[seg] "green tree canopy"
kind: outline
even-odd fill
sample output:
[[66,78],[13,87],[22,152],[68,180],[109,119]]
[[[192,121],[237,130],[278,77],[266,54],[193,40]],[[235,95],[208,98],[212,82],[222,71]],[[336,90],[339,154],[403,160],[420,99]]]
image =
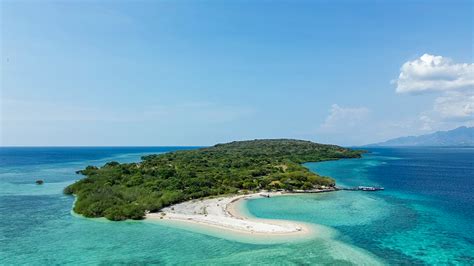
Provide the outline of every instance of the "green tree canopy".
[[269,190],[282,189],[291,191],[297,189],[312,189],[321,186],[335,186],[334,180],[311,172],[301,164],[305,162],[314,162],[344,158],[359,158],[362,152],[333,145],[326,145],[300,140],[276,139],[266,140],[238,141],[195,150],[177,151],[163,154],[144,156],[142,162],[122,164],[115,162],[110,162],[101,167],[89,166],[77,172],[87,177],[65,188],[64,193],[77,195],[74,211],[87,217],[105,217],[111,220],[142,219],[147,211],[155,212],[164,207],[187,200],[217,195],[236,193],[240,190],[257,191],[263,189]]

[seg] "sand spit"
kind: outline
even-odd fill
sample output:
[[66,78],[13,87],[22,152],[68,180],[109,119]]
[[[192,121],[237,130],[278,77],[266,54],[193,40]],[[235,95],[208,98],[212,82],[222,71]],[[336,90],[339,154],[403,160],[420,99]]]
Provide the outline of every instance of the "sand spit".
[[[220,229],[233,231],[245,234],[260,235],[270,236],[275,235],[283,236],[284,235],[305,236],[315,231],[305,224],[292,221],[280,220],[259,219],[246,216],[239,211],[238,205],[240,201],[255,198],[262,197],[258,192],[257,194],[243,195],[205,199],[193,200],[174,205],[163,209],[161,212],[147,214],[146,219],[172,220],[192,223],[209,226]],[[283,195],[279,192],[264,193],[264,195],[274,196]]]

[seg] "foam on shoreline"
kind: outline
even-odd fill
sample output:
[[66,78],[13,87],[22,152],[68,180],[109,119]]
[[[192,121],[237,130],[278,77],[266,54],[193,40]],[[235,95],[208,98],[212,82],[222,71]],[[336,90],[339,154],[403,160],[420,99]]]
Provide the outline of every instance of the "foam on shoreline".
[[[258,193],[257,194],[243,195],[206,199],[194,200],[174,205],[163,209],[158,213],[150,213],[145,217],[150,221],[158,221],[176,227],[184,229],[190,226],[192,231],[198,231],[212,235],[245,242],[272,242],[286,242],[289,240],[305,240],[313,238],[318,235],[325,234],[323,228],[316,225],[300,222],[283,220],[265,219],[251,217],[243,211],[242,203],[246,200],[261,197]],[[280,193],[270,193],[270,196],[285,195]]]
[[[164,208],[160,213],[148,213],[145,222],[156,222],[168,226],[215,237],[244,243],[257,244],[276,244],[311,241],[325,250],[326,254],[337,260],[349,261],[367,265],[380,265],[384,264],[381,260],[369,252],[344,242],[337,240],[338,230],[322,225],[297,221],[270,219],[265,219],[254,217],[246,210],[245,201],[262,197],[258,194],[251,194],[190,201]],[[270,196],[290,196],[295,194],[283,193],[270,193]],[[249,224],[250,228],[243,226]]]

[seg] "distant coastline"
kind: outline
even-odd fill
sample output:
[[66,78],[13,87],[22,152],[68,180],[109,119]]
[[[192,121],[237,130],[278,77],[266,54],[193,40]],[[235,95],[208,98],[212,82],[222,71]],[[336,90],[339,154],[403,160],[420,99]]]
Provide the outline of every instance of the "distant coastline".
[[463,126],[455,129],[450,130],[446,131],[439,131],[429,134],[417,136],[409,136],[392,139],[382,142],[371,144],[365,145],[365,147],[474,147],[474,127],[469,127]]

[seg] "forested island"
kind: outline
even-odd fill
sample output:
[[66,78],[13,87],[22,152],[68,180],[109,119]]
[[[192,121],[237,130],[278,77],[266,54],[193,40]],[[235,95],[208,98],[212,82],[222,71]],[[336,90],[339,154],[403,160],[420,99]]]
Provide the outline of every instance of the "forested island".
[[86,177],[65,188],[63,193],[77,196],[73,211],[87,217],[104,217],[110,220],[143,219],[146,212],[156,212],[167,206],[192,199],[228,194],[234,194],[241,191],[282,190],[286,191],[315,189],[324,186],[335,186],[335,181],[328,177],[323,177],[309,171],[301,163],[361,157],[362,152],[333,145],[318,144],[309,141],[282,139],[239,141],[192,150],[179,151],[142,157],[142,162],[121,164],[117,162],[110,162],[101,167],[91,166],[77,172]]

